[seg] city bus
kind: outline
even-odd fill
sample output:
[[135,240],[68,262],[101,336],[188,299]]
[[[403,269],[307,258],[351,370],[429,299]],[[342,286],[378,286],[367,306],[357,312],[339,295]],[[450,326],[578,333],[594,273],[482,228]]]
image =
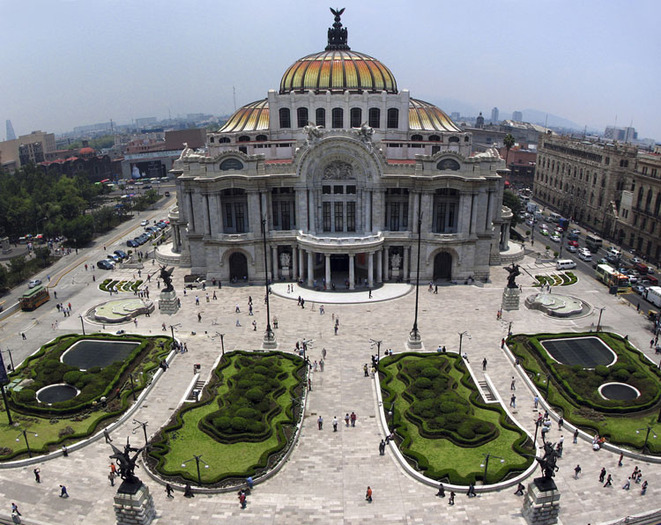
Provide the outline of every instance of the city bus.
[[587,234],[585,241],[586,246],[592,253],[596,253],[601,248],[603,243],[602,239],[592,234]]
[[607,264],[599,264],[596,269],[595,274],[595,278],[609,287],[617,287],[617,292],[625,292],[629,291],[630,285],[629,279],[626,275],[622,274],[609,265]]
[[21,310],[28,311],[34,310],[42,304],[49,300],[50,296],[48,290],[42,286],[39,285],[25,292],[19,300]]

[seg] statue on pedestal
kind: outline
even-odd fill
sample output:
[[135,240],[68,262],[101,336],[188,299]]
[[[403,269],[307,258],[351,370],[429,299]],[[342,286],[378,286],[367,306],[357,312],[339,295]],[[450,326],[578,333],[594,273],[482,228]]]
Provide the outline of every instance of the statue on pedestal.
[[[114,459],[118,467],[119,476],[128,484],[140,484],[140,481],[134,473],[136,466],[137,457],[144,448],[139,448],[131,447],[128,438],[123,452],[112,444],[110,444],[114,453],[109,458]],[[131,458],[131,452],[135,452],[135,453]]]
[[168,270],[166,266],[164,265],[160,267],[160,277],[163,281],[164,285],[162,292],[170,292],[174,290],[172,283],[172,278],[171,276],[174,270],[174,266]]
[[514,263],[509,267],[504,267],[505,270],[509,272],[507,288],[519,288],[515,281],[516,277],[522,273],[519,270],[519,266]]

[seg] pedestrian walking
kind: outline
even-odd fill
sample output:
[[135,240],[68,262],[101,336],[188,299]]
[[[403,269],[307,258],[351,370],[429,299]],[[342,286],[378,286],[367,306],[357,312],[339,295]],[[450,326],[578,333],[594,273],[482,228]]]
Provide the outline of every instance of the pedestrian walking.
[[623,453],[621,453],[618,460],[618,467],[622,467],[623,465]]
[[318,430],[322,430],[323,424],[323,417],[320,415],[317,420],[318,426]]
[[436,494],[436,496],[443,498],[445,497],[445,492],[444,488],[443,483],[439,483],[439,486],[438,491]]
[[61,490],[60,495],[61,498],[68,498],[69,496],[66,486],[62,485],[59,485]]
[[13,501],[11,504],[12,514],[14,514],[18,516],[22,516],[22,515],[19,510],[17,504],[16,505]]
[[346,413],[345,418],[345,426],[348,427],[349,427],[350,421],[350,417],[348,413]]
[[612,486],[612,475],[610,474],[608,474],[605,484],[603,485],[604,487],[611,486]]
[[238,497],[240,504],[241,509],[245,509],[247,504],[245,492],[243,490],[239,490],[238,495]]
[[373,494],[372,490],[370,486],[368,486],[366,492],[365,500],[366,499],[370,504],[373,500]]
[[515,391],[516,389],[515,383],[516,381],[514,376],[512,376],[511,384],[510,387],[511,391]]
[[539,397],[540,396],[536,395],[534,397],[534,409],[537,409],[538,407],[539,401]]
[[334,416],[332,421],[333,431],[333,432],[337,432],[338,422],[338,420],[336,416]]
[[116,475],[114,472],[110,471],[108,475],[108,477],[111,486],[114,486],[114,481],[116,477]]
[[579,432],[578,428],[576,428],[573,435],[573,443],[576,444],[578,439],[579,433]]
[[644,481],[641,487],[641,495],[645,495],[648,487],[648,480]]
[[247,485],[249,490],[252,490],[254,486],[254,481],[252,477],[250,476],[249,475],[246,479],[246,483]]
[[525,487],[522,483],[519,482],[517,486],[517,489],[514,494],[520,496],[524,495]]
[[606,471],[605,467],[602,467],[599,477],[599,482],[602,483],[603,483],[606,476]]
[[483,371],[485,371],[487,367],[487,360],[488,359],[484,358],[482,364]]
[[184,493],[184,497],[189,498],[195,497],[191,486],[190,483],[187,482],[185,486]]
[[456,492],[452,491],[450,493],[449,502],[448,500],[449,505],[454,505],[455,503],[455,493]]
[[168,498],[174,498],[173,494],[174,492],[173,488],[172,487],[169,483],[166,483],[165,491],[167,495]]
[[385,450],[386,444],[384,440],[382,439],[379,445],[379,453],[381,456],[385,455]]
[[624,490],[630,490],[631,480],[630,476],[625,483],[622,488]]
[[322,348],[322,358],[325,359],[327,354],[327,352],[325,348]]
[[40,476],[40,469],[38,468],[34,468],[33,471],[35,477],[35,481],[38,483],[42,482],[41,481]]
[[510,405],[511,407],[516,408],[516,397],[513,393],[510,400]]
[[253,331],[257,331],[257,325],[256,320],[253,320],[252,324],[253,328]]
[[564,423],[564,419],[561,415],[558,421],[558,430],[561,431]]
[[112,440],[107,429],[108,428],[104,428],[103,432],[105,440],[105,443],[112,443]]
[[352,412],[350,416],[351,424],[352,427],[355,427],[355,425],[357,417],[355,413],[356,412]]
[[366,362],[363,367],[364,373],[364,377],[369,377],[368,366],[368,365]]

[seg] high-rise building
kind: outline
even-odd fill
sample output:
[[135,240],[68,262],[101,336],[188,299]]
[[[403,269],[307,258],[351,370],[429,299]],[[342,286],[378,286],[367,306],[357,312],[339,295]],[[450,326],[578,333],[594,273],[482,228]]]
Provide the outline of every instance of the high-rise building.
[[6,140],[8,141],[15,140],[16,136],[10,119],[6,120]]
[[350,48],[338,13],[329,31],[327,49],[296,60],[282,75],[278,89],[269,91],[267,97],[243,106],[215,133],[208,133],[204,149],[185,148],[171,170],[176,177],[177,207],[170,215],[174,236],[172,247],[162,258],[190,268],[191,273],[226,281],[249,282],[299,278],[311,286],[324,287],[374,285],[387,281],[409,281],[417,277],[416,260],[420,256],[420,278],[426,281],[456,279],[487,279],[492,265],[501,263],[500,252],[508,246],[510,211],[502,206],[504,162],[494,149],[472,156],[471,134],[462,131],[440,108],[411,96],[408,90],[400,90],[392,72],[379,60]]
[[512,114],[512,120],[516,122],[522,122],[523,120],[523,116],[521,111],[514,111]]
[[498,124],[499,122],[499,110],[497,107],[493,107],[491,113],[491,123],[494,124]]

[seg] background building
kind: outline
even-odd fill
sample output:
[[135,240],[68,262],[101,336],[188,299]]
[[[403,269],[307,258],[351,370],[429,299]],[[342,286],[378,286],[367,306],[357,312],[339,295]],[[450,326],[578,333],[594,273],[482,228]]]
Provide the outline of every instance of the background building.
[[35,131],[27,135],[19,136],[17,139],[0,142],[0,157],[1,167],[6,170],[13,171],[29,163],[37,164],[46,160],[46,155],[56,149],[55,136],[51,133],[47,133],[40,131]]
[[[241,107],[217,133],[209,133],[204,149],[186,148],[175,163],[178,207],[171,215],[174,232],[173,255],[159,250],[161,260],[190,266],[192,273],[223,280],[297,279],[316,287],[353,287],[416,278],[417,238],[421,236],[420,273],[421,279],[488,279],[490,264],[500,264],[500,249],[507,249],[510,211],[502,208],[503,180],[497,172],[505,166],[495,149],[472,156],[470,133],[462,132],[444,112],[432,104],[412,98],[407,90],[399,90],[393,73],[377,59],[351,50],[347,43],[347,32],[336,15],[325,50],[296,60],[283,74],[278,91],[269,90],[267,98]],[[265,226],[267,250],[264,254],[261,227]]]
[[499,122],[499,110],[497,107],[493,107],[491,113],[491,124],[498,124]]

